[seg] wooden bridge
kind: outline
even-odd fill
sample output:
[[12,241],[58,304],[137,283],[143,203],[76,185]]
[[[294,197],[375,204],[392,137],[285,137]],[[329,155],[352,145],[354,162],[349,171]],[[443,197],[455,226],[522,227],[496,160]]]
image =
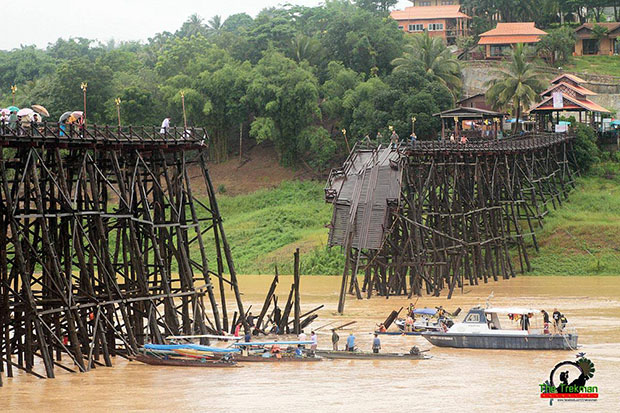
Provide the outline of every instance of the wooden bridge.
[[[34,128],[0,129],[0,371],[12,377],[14,369],[20,369],[39,377],[54,377],[56,368],[72,371],[86,371],[100,365],[111,366],[111,355],[129,356],[144,342],[161,342],[166,335],[218,334],[232,327],[226,309],[225,289],[233,289],[240,321],[246,323],[235,270],[206,163],[207,135],[202,128],[170,128],[160,133],[160,128],[100,126],[62,129],[58,124],[41,124]],[[70,363],[62,363],[63,356],[70,358]]]
[[[572,154],[572,137],[564,134],[535,134],[500,140],[479,141],[463,144],[440,141],[424,141],[395,149],[355,147],[342,168],[332,171],[326,189],[326,200],[334,204],[329,241],[331,246],[343,246],[347,258],[342,278],[339,311],[343,313],[346,293],[370,297],[375,293],[383,296],[431,294],[437,296],[445,289],[449,299],[456,288],[515,276],[516,271],[531,270],[528,254],[528,248],[538,249],[535,232],[536,227],[542,227],[544,217],[550,209],[560,206],[574,186],[575,163]],[[361,287],[356,275],[361,271],[364,275]]]

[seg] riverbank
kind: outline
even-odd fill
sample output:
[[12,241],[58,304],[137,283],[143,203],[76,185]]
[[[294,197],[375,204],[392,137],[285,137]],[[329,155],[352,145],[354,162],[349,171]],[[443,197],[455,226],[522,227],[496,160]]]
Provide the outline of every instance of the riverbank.
[[[323,201],[324,182],[312,181],[286,181],[273,188],[266,188],[250,193],[234,196],[219,193],[218,198],[224,220],[224,225],[233,253],[238,272],[244,274],[256,274],[273,273],[274,265],[278,265],[280,273],[290,274],[292,270],[292,252],[299,247],[302,253],[302,274],[341,274],[344,259],[339,248],[326,248],[328,230],[325,226],[331,219],[331,206]],[[544,227],[536,231],[540,249],[537,253],[533,247],[529,249],[532,268],[531,275],[618,275],[620,264],[620,163],[607,162],[595,165],[587,175],[579,178],[577,187],[563,204],[555,210],[551,209],[544,221]]]

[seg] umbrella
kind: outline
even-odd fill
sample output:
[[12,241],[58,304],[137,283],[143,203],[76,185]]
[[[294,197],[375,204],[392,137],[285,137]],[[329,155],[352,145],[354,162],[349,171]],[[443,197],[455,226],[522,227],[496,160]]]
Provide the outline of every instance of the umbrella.
[[71,114],[73,117],[77,119],[83,117],[83,112],[81,111],[73,111]]
[[10,110],[7,108],[5,108],[0,110],[0,115],[8,115],[10,114]]
[[17,116],[21,116],[22,117],[27,116],[31,117],[34,113],[34,112],[32,109],[28,108],[22,108],[17,112]]
[[49,117],[49,114],[48,110],[44,107],[40,105],[32,105],[32,109],[39,114],[46,117]]
[[11,112],[15,112],[19,111],[19,108],[15,106],[9,106],[7,109]]
[[64,122],[71,116],[72,112],[66,112],[62,114],[59,119],[59,122]]

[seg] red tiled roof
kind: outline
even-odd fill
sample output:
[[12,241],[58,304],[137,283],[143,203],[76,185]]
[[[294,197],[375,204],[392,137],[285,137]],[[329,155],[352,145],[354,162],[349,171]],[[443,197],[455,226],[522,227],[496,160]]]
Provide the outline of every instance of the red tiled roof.
[[[574,99],[570,97],[563,93],[562,95],[564,102],[563,108],[559,109],[553,107],[553,102],[552,104],[553,97],[551,96],[546,98],[541,102],[530,109],[529,112],[536,111],[552,111],[572,109],[579,109],[579,108],[594,112],[610,113],[610,111],[592,101],[588,100],[580,100]],[[571,102],[573,105],[567,105],[565,101]],[[548,105],[550,101],[552,105]]]
[[481,34],[480,33],[480,37],[492,36],[496,36],[535,35],[546,35],[547,33],[535,27],[535,22],[523,22],[521,23],[498,23],[496,28]]
[[552,84],[552,86],[543,92],[542,91],[541,96],[544,96],[551,92],[555,89],[561,85],[565,86],[584,96],[593,96],[598,95],[594,92],[590,90],[579,85],[573,85],[565,82],[561,82],[559,83]]
[[503,36],[488,36],[482,37],[482,34],[478,43],[479,45],[496,44],[507,44],[530,43],[536,43],[540,41],[540,35],[525,35]]
[[442,6],[409,7],[408,7],[403,10],[393,10],[390,15],[393,19],[401,21],[404,20],[423,20],[447,18],[464,18],[469,19],[470,17],[460,11],[461,5],[444,5]]
[[575,75],[567,73],[563,73],[565,74],[560,75],[552,80],[551,83],[553,84],[557,82],[559,80],[565,77],[577,83],[585,83],[586,81],[580,78]]

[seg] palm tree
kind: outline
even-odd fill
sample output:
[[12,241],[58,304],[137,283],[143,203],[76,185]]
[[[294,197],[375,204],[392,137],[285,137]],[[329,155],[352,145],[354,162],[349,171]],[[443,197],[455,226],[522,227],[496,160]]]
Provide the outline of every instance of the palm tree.
[[221,31],[223,22],[220,15],[214,15],[208,22],[207,27],[211,34],[217,34]]
[[518,44],[511,53],[510,58],[501,69],[496,71],[495,78],[487,82],[485,86],[489,88],[486,94],[486,98],[496,110],[512,105],[515,115],[516,120],[515,132],[519,131],[521,126],[519,122],[522,111],[522,107],[529,107],[537,100],[539,93],[545,89],[545,81],[542,75],[534,64],[528,60],[528,55],[527,50],[524,44]]
[[462,86],[460,67],[458,61],[444,44],[440,37],[431,37],[427,32],[412,36],[412,43],[405,45],[405,51],[402,57],[397,58],[392,61],[395,72],[402,71],[409,71],[421,68],[429,75],[436,80],[444,84],[450,91],[455,99]]

